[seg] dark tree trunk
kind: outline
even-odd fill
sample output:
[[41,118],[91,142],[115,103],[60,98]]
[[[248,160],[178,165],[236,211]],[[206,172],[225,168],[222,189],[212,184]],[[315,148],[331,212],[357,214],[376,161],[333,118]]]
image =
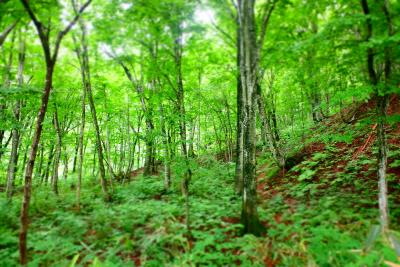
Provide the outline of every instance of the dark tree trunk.
[[237,72],[237,76],[236,80],[237,84],[237,118],[236,125],[237,123],[236,146],[236,157],[235,180],[235,191],[237,195],[242,195],[243,191],[243,154],[244,150],[243,143],[243,135],[244,137],[243,128],[243,93],[240,73],[241,61],[240,63],[241,57],[241,39],[239,20],[238,14],[236,20],[237,28],[237,40],[236,44],[237,48],[236,62]]
[[54,69],[60,45],[63,38],[72,28],[88,5],[89,5],[91,0],[88,0],[79,10],[74,18],[67,26],[67,27],[58,33],[55,43],[53,53],[51,52],[50,43],[50,35],[49,30],[51,27],[50,23],[45,27],[37,18],[31,8],[28,0],[21,0],[22,4],[29,15],[35,26],[43,49],[45,62],[46,62],[46,79],[41,102],[41,106],[37,117],[35,131],[33,137],[29,159],[25,172],[24,196],[22,203],[20,220],[21,222],[21,227],[19,235],[19,242],[20,262],[22,265],[26,265],[28,260],[27,257],[27,237],[29,221],[28,216],[31,193],[32,176],[38,147],[40,141],[43,123],[47,109],[50,92],[52,88],[52,82]]
[[[11,201],[13,193],[14,187],[15,175],[16,175],[19,151],[18,150],[20,142],[20,132],[18,127],[12,128],[12,146],[10,158],[8,166],[7,181],[7,185],[6,190],[8,199]],[[25,38],[24,40],[21,32],[20,32],[18,64],[18,84],[20,87],[23,86],[23,76],[25,61]],[[20,123],[21,111],[21,100],[17,99],[15,104],[14,113],[15,122],[16,124]]]
[[78,157],[79,143],[79,137],[77,137],[76,140],[76,144],[74,152],[74,157],[73,162],[72,173],[75,173],[76,171],[76,166]]
[[41,134],[43,127],[43,123],[47,109],[49,97],[52,86],[52,82],[54,67],[54,62],[47,66],[46,73],[46,80],[41,102],[41,107],[40,107],[37,119],[31,147],[28,164],[25,171],[24,190],[24,196],[22,204],[20,221],[21,219],[21,229],[19,235],[19,242],[20,258],[21,264],[25,265],[27,262],[27,247],[26,243],[28,230],[28,214],[29,206],[31,195],[31,191],[32,177],[38,146],[40,140]]
[[39,163],[37,167],[36,168],[35,177],[36,179],[40,179],[40,185],[43,181],[43,177],[42,173],[44,157],[44,148],[42,144],[40,144],[40,150],[39,159]]
[[56,143],[54,159],[53,164],[52,180],[51,178],[52,184],[52,188],[55,194],[58,195],[58,175],[59,164],[61,156],[62,140],[62,135],[61,131],[58,117],[58,113],[56,105],[55,106],[55,110],[53,116],[53,123],[56,133]]
[[47,186],[50,171],[51,165],[53,161],[54,155],[54,141],[50,141],[52,142],[50,148],[48,156],[47,163],[45,171],[44,175],[43,173],[42,182],[44,179],[44,182]]

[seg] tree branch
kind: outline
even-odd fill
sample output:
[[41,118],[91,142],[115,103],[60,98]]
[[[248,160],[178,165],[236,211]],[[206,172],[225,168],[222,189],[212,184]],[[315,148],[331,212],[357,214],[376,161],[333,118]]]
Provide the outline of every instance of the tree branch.
[[16,22],[15,22],[5,29],[0,35],[0,48],[6,39],[9,33],[14,29],[18,22],[17,20]]
[[269,8],[265,8],[262,19],[261,31],[257,46],[258,51],[260,54],[263,45],[266,34],[266,33],[271,15],[275,7],[276,3],[279,0],[272,0],[273,2],[269,4],[270,6]]
[[217,24],[213,22],[212,24],[217,31],[219,32],[229,40],[228,45],[233,47],[236,48],[236,40],[220,27]]
[[[86,8],[89,6],[92,0],[88,0],[85,4],[84,3],[73,19],[66,27],[66,28],[58,33],[57,37],[53,54],[52,58],[53,62],[56,59],[60,45],[61,42],[63,38],[72,28],[77,22]],[[25,1],[27,0],[23,0],[21,1]]]

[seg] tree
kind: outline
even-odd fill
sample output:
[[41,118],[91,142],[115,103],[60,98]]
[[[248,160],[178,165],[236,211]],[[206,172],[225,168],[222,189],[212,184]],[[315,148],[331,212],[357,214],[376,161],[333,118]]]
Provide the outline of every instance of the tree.
[[27,0],[21,0],[24,7],[33,22],[36,29],[43,49],[46,66],[46,78],[41,102],[41,106],[37,117],[36,124],[31,147],[28,164],[26,168],[25,175],[24,197],[21,210],[21,228],[19,236],[19,241],[20,261],[22,265],[27,265],[27,248],[28,218],[29,205],[31,196],[31,189],[32,177],[37,151],[42,131],[43,123],[47,109],[50,94],[53,84],[53,74],[61,42],[66,35],[76,23],[91,1],[86,2],[79,10],[78,14],[71,20],[63,30],[59,31],[55,41],[53,51],[51,50],[50,37],[50,28],[51,30],[50,19],[48,25],[43,24],[36,16]]
[[[377,127],[378,154],[377,156],[378,166],[377,175],[379,180],[378,184],[379,190],[379,200],[380,222],[381,228],[384,233],[387,233],[389,229],[389,216],[388,207],[387,184],[386,174],[387,168],[387,153],[388,149],[386,137],[385,125],[387,122],[387,109],[388,105],[392,71],[392,56],[390,43],[383,48],[384,58],[384,72],[383,81],[381,82],[375,66],[375,58],[376,52],[373,46],[369,46],[367,49],[367,56],[366,58],[368,74],[370,83],[374,90],[376,95],[377,101],[376,111],[378,120]],[[372,14],[367,0],[361,0],[361,7],[366,18],[365,21],[366,30],[365,41],[370,42],[373,37],[373,23],[371,18]],[[393,34],[393,27],[389,7],[389,1],[385,0],[382,4],[381,9],[383,12],[382,16],[386,19],[386,30],[387,38],[390,38]]]
[[[105,201],[111,200],[111,196],[108,190],[105,168],[104,163],[104,158],[103,149],[98,118],[94,101],[92,89],[90,69],[87,38],[86,35],[86,26],[81,18],[79,22],[81,32],[80,37],[79,43],[75,40],[76,53],[79,61],[83,88],[86,92],[82,96],[82,111],[84,110],[85,96],[87,93],[87,96],[92,116],[94,129],[95,129],[96,145],[96,149],[98,157],[99,168],[100,172],[100,182]],[[84,115],[82,115],[81,123],[84,123],[85,121]],[[79,12],[75,6],[74,8],[76,13],[79,14]],[[110,184],[112,187],[112,182],[110,178]],[[80,141],[82,143],[83,137],[79,137],[82,138]],[[83,132],[79,133],[83,135]]]
[[[6,186],[7,197],[11,200],[13,195],[14,187],[14,182],[17,168],[18,158],[18,150],[20,143],[20,131],[19,126],[20,128],[21,110],[21,100],[17,98],[14,109],[15,125],[12,131],[12,146],[10,158],[8,166],[7,177],[7,188]],[[18,68],[18,86],[22,87],[24,83],[24,79],[23,75],[25,62],[25,38],[21,30],[19,33],[19,45]]]
[[239,28],[238,32],[239,54],[241,93],[237,97],[242,97],[242,101],[237,101],[242,103],[241,125],[238,129],[243,131],[243,182],[242,205],[242,212],[241,219],[244,226],[244,232],[258,235],[262,230],[262,226],[258,218],[257,207],[256,180],[256,119],[257,101],[259,98],[259,90],[258,88],[260,80],[259,76],[261,53],[265,38],[268,24],[272,13],[275,7],[276,1],[268,2],[263,12],[259,36],[257,36],[257,28],[255,14],[255,0],[238,0],[237,5]]

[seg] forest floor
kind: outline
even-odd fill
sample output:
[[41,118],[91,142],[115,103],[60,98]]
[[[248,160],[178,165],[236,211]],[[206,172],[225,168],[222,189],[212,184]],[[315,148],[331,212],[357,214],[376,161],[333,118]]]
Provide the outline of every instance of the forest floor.
[[[212,155],[199,157],[192,165],[193,175],[190,192],[190,219],[193,238],[187,239],[184,212],[184,200],[179,191],[179,165],[173,166],[175,171],[172,190],[165,193],[161,177],[149,177],[137,176],[130,183],[114,185],[113,202],[104,203],[96,179],[87,180],[83,187],[81,210],[76,209],[75,190],[70,179],[64,183],[59,196],[55,196],[49,188],[34,190],[30,211],[31,221],[29,238],[30,266],[249,266],[400,266],[395,250],[382,237],[373,242],[378,216],[374,121],[371,116],[373,103],[368,103],[356,108],[352,122],[344,123],[339,115],[329,118],[313,130],[313,136],[307,139],[301,151],[302,160],[289,171],[278,170],[267,155],[261,154],[258,159],[258,173],[259,216],[266,228],[264,236],[241,235],[240,215],[241,199],[234,196],[234,164],[216,161]],[[16,195],[12,204],[6,202],[4,193],[0,193],[0,266],[16,266],[18,258],[18,237],[20,195]],[[389,169],[388,180],[391,226],[395,236],[400,229],[400,124],[390,124],[387,129],[389,136]],[[399,100],[395,99],[388,112],[393,116],[400,114]]]

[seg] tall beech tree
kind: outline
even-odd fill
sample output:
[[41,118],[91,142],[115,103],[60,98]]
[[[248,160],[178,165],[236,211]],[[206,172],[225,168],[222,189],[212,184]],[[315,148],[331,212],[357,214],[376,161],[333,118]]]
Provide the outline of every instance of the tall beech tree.
[[[99,123],[95,105],[94,100],[91,80],[89,59],[87,35],[87,31],[86,26],[82,18],[79,22],[80,30],[80,36],[79,43],[75,38],[75,50],[79,61],[82,80],[83,90],[87,91],[82,96],[82,105],[85,103],[85,96],[86,94],[89,103],[90,109],[92,115],[93,125],[95,130],[96,144],[96,149],[98,157],[99,170],[100,174],[100,182],[102,190],[105,200],[111,200],[111,196],[108,190],[108,188],[104,163],[104,155]],[[74,6],[75,12],[79,14],[79,11]],[[84,117],[82,117],[81,123],[84,123],[85,121]],[[110,178],[110,185],[112,188],[112,181]],[[82,106],[82,111],[85,108]],[[83,140],[81,138],[80,142]]]
[[29,206],[31,195],[32,176],[38,147],[40,140],[43,127],[43,123],[47,109],[50,94],[53,84],[53,74],[61,43],[66,34],[69,32],[79,19],[81,15],[90,4],[91,0],[88,1],[80,7],[79,11],[71,21],[67,25],[64,29],[58,32],[53,49],[51,46],[50,38],[51,24],[51,20],[46,24],[39,20],[30,5],[29,1],[25,0],[21,0],[22,3],[25,9],[32,21],[37,31],[43,50],[46,67],[45,83],[42,96],[40,109],[36,120],[36,124],[29,156],[29,160],[25,171],[24,194],[21,211],[21,228],[19,236],[19,243],[20,261],[22,265],[26,265],[28,260],[27,255],[27,243]]
[[264,42],[269,21],[275,6],[276,1],[272,0],[264,7],[259,34],[257,34],[257,26],[255,12],[255,0],[238,0],[236,6],[238,14],[239,28],[238,32],[240,77],[241,93],[237,96],[242,98],[241,102],[242,106],[241,118],[240,119],[242,133],[238,133],[238,136],[242,134],[243,149],[239,149],[238,153],[242,152],[244,154],[237,157],[243,157],[243,182],[242,205],[242,212],[241,219],[244,226],[244,232],[258,235],[262,230],[262,226],[259,220],[257,210],[256,175],[256,122],[257,100],[259,97],[258,88],[260,80],[260,62],[262,49]]

